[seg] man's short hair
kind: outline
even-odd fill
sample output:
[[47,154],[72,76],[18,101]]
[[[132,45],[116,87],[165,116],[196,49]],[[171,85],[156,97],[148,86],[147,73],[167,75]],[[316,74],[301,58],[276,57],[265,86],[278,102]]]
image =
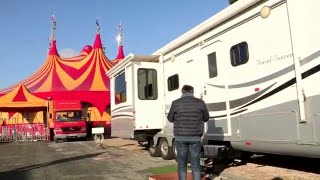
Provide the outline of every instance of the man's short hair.
[[190,92],[188,93],[194,93],[194,88],[192,86],[188,85],[184,85],[182,88],[182,93]]

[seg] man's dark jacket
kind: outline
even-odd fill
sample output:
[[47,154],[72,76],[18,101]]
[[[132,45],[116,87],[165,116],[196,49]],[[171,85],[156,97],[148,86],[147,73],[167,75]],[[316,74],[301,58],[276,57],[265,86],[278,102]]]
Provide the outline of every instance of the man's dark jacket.
[[169,113],[167,117],[169,121],[170,122],[174,123],[174,135],[177,136],[202,136],[203,134],[204,126],[204,122],[207,122],[209,119],[209,113],[207,109],[206,105],[203,100],[196,98],[191,94],[184,94],[182,97],[172,102],[172,104]]

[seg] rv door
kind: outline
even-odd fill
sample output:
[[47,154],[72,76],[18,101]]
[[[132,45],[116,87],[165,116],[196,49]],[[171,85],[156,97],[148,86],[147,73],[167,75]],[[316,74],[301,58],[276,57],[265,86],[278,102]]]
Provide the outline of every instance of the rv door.
[[159,87],[159,79],[162,77],[159,77],[159,67],[160,67],[159,63],[145,62],[138,62],[134,64],[134,73],[135,79],[133,82],[134,86],[133,87],[134,91],[135,91],[133,96],[134,100],[135,112],[135,131],[142,131],[146,130],[151,131],[159,131],[163,128],[162,111],[162,95],[162,87]]
[[131,64],[127,66],[126,65],[125,69],[112,78],[111,85],[112,89],[111,94],[112,103],[111,120],[111,136],[115,137],[126,138],[133,138],[134,134],[134,125],[133,104],[133,100],[132,96],[133,92],[132,83],[133,76],[132,75],[132,64]]
[[224,55],[221,50],[223,45],[221,41],[216,41],[201,48],[201,57],[202,70],[205,72],[203,86],[203,99],[207,105],[210,114],[210,118],[208,122],[205,127],[205,138],[221,140],[231,132],[230,116],[229,111],[229,105],[227,93],[228,90],[227,83],[228,82],[226,74],[227,67],[226,66]]

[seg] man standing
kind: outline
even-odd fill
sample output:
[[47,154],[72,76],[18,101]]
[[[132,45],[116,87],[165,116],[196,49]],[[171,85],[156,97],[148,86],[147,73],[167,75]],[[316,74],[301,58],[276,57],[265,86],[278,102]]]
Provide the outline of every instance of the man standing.
[[192,172],[194,180],[200,180],[201,178],[200,156],[201,148],[201,136],[203,135],[204,127],[204,122],[207,122],[209,119],[209,113],[207,109],[206,105],[203,100],[194,97],[194,88],[188,85],[184,85],[182,89],[182,97],[172,102],[172,104],[167,118],[170,122],[174,123],[174,127],[175,143],[177,149],[178,171],[179,180],[187,180],[187,174],[188,152],[190,153]]

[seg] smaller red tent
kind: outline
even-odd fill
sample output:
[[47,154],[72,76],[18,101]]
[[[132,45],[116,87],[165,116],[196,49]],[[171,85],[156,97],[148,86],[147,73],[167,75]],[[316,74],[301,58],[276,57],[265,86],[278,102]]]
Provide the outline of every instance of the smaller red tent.
[[24,85],[21,84],[18,86],[13,90],[9,93],[5,95],[0,97],[0,109],[3,108],[25,108],[32,107],[30,108],[37,107],[47,107],[47,101],[36,96],[30,93]]

